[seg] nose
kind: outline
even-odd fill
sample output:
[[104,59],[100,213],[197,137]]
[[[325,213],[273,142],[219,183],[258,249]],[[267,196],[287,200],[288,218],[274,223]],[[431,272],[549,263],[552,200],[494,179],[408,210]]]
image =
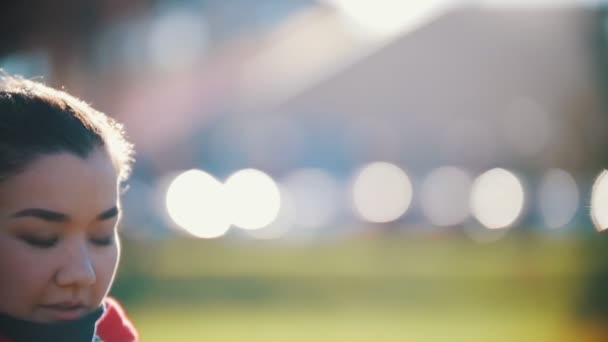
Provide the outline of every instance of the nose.
[[72,241],[65,244],[66,251],[64,260],[57,271],[55,278],[57,285],[64,287],[84,287],[89,286],[95,283],[96,277],[89,249],[87,246],[86,241]]

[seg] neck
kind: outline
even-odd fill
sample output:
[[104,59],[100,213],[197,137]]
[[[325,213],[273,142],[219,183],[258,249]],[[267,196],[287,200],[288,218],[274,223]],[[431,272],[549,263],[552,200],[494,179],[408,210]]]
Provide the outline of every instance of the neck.
[[56,341],[69,342],[88,342],[92,341],[95,335],[96,322],[100,318],[106,308],[102,306],[92,312],[78,319],[48,323],[41,323],[24,320],[0,313],[0,335],[5,335],[12,342]]

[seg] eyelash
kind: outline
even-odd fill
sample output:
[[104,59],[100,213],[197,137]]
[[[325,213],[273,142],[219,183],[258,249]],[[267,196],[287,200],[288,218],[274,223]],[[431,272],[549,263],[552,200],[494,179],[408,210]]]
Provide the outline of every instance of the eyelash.
[[20,238],[30,245],[34,247],[42,248],[43,249],[50,248],[54,246],[55,246],[58,241],[58,238],[54,237],[55,238],[48,238],[50,239],[31,237],[24,236]]
[[106,237],[98,238],[93,238],[89,240],[94,244],[94,245],[102,247],[109,246],[113,244],[114,242],[114,234],[111,235]]
[[[59,238],[55,237],[49,239],[24,236],[20,238],[31,246],[43,249],[51,248],[55,246],[59,240]],[[93,245],[101,247],[109,246],[114,243],[114,234],[106,237],[96,238],[92,238],[89,240]]]

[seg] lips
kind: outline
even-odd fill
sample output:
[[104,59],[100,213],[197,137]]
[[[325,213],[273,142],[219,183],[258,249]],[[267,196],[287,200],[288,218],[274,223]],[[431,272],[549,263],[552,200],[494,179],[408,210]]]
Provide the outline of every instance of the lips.
[[48,315],[53,320],[72,320],[77,319],[81,317],[86,314],[87,310],[86,306],[82,303],[78,302],[63,302],[61,303],[49,304],[40,306]]

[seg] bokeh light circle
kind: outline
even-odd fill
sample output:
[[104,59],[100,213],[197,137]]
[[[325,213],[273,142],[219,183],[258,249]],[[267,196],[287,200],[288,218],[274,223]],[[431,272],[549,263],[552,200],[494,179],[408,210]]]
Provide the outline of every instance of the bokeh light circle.
[[224,235],[230,226],[230,219],[226,204],[225,192],[221,183],[213,177],[204,171],[193,169],[179,174],[170,184],[166,194],[166,198],[165,202],[167,210],[172,220],[179,226],[194,236],[204,238],[215,238]]
[[478,221],[486,227],[490,229],[494,229],[505,228],[513,224],[521,214],[524,203],[524,192],[523,187],[520,181],[513,173],[501,168],[495,168],[480,175],[475,181],[472,188],[470,205],[473,214]]
[[451,226],[459,224],[466,220],[469,215],[469,200],[472,182],[471,178],[464,170],[451,166],[446,166],[433,170],[422,183],[420,192],[422,209],[425,215],[434,225],[441,226]]
[[570,222],[574,216],[579,206],[579,193],[577,185],[572,176],[566,171],[559,169],[550,169],[544,175],[539,188],[539,207],[546,226],[550,228],[558,228],[564,226]]
[[598,177],[594,183],[591,199],[591,213],[592,219],[597,230],[602,231],[608,228],[608,171],[604,170]]
[[328,173],[322,169],[310,168],[305,168],[296,170],[285,177],[281,182],[284,192],[293,205],[293,219],[291,220],[294,226],[301,227],[307,229],[316,229],[332,224],[337,215],[339,198],[339,188],[335,179]]
[[356,212],[365,220],[372,222],[382,223],[396,220],[406,212],[411,202],[413,190],[411,182],[407,174],[402,169],[395,165],[387,162],[374,162],[363,167],[360,172],[356,175],[353,186],[353,202]]
[[255,169],[244,169],[235,173],[228,178],[225,183],[225,189],[231,213],[231,220],[234,225],[243,229],[258,229],[268,225],[275,220],[279,211],[281,201],[278,187],[272,178],[265,173]]
[[251,230],[245,230],[247,235],[252,238],[262,240],[271,240],[285,237],[290,231],[293,228],[296,214],[294,200],[287,190],[281,186],[279,187],[280,199],[280,208],[275,220],[271,223],[259,229]]

